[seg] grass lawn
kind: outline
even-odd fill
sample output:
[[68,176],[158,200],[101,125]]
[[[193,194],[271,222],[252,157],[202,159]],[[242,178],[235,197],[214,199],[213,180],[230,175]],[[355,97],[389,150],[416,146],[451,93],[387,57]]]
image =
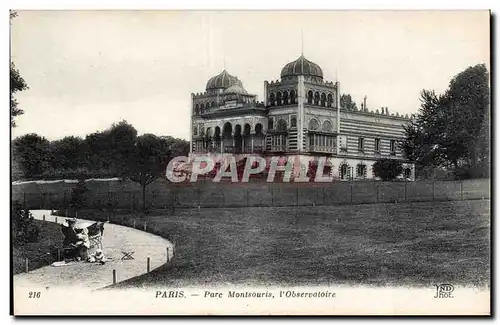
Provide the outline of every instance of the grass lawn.
[[54,256],[54,249],[62,244],[64,238],[62,234],[60,226],[54,223],[41,221],[42,220],[33,220],[33,224],[38,226],[40,230],[38,241],[34,243],[16,244],[12,246],[13,261],[12,259],[13,274],[16,274],[25,272],[25,259],[28,258],[29,262],[29,269],[32,270],[48,265],[55,261],[56,256]]
[[[443,283],[489,286],[490,270],[490,201],[471,201],[433,202],[339,206],[273,208],[269,207],[177,210],[174,216],[165,215],[149,216],[142,220],[137,217],[136,222],[140,228],[147,219],[148,230],[171,240],[176,246],[176,256],[172,262],[148,274],[119,283],[117,287],[132,286],[151,286],[174,287],[225,285],[324,285],[349,284],[426,286]],[[126,224],[131,225],[134,217],[130,215],[116,216]],[[104,218],[105,214],[95,213],[97,219]]]

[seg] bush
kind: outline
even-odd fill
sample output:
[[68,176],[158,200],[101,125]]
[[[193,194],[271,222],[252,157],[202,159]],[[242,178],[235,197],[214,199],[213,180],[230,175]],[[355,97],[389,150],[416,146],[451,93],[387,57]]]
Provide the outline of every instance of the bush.
[[385,159],[380,159],[374,163],[372,169],[373,169],[373,173],[376,177],[380,177],[383,181],[388,181],[396,179],[396,178],[403,173],[403,169],[401,161],[395,159],[391,159],[383,158]]
[[34,219],[28,209],[23,209],[19,201],[14,201],[12,205],[11,216],[12,227],[13,233],[13,239],[15,243],[21,244],[25,242],[37,242],[40,230],[37,226],[32,223]]

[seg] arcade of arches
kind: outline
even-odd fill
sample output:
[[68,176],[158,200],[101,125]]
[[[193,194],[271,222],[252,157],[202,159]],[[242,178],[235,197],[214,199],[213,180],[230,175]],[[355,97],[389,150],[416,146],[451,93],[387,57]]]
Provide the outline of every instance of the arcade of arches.
[[245,123],[242,128],[242,124],[233,124],[227,121],[222,127],[216,126],[213,130],[210,127],[205,130],[201,127],[200,134],[201,139],[195,141],[195,146],[196,152],[227,153],[233,153],[237,154],[242,153],[262,153],[264,149],[265,134],[263,132],[262,124],[258,123],[256,124],[254,129],[252,129],[250,123]]

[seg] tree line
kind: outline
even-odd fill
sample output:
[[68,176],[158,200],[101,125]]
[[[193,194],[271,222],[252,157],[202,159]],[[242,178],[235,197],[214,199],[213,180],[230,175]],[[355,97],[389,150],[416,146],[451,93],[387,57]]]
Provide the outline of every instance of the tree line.
[[456,178],[486,178],[490,176],[490,98],[489,73],[484,63],[469,67],[452,78],[446,91],[442,94],[438,94],[433,90],[422,90],[421,95],[421,106],[418,112],[405,128],[406,137],[400,146],[408,159],[415,162],[417,174],[422,178],[433,177],[436,170],[442,170],[451,174]]
[[146,178],[146,174],[155,174],[165,167],[171,157],[189,154],[189,141],[168,136],[157,136],[153,134],[145,134],[138,136],[137,131],[133,126],[125,121],[114,124],[106,130],[89,134],[84,138],[73,136],[68,136],[58,140],[50,141],[44,137],[34,133],[21,136],[16,138],[12,141],[13,171],[13,180],[28,179],[59,179],[100,178],[113,177]]

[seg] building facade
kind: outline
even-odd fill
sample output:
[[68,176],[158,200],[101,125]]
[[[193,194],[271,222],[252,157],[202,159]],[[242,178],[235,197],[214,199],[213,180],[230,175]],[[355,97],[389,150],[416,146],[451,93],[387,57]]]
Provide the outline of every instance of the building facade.
[[266,157],[280,155],[309,160],[313,156],[323,156],[327,157],[334,179],[369,179],[374,177],[371,168],[374,162],[381,158],[391,158],[401,160],[403,164],[402,178],[414,180],[414,164],[406,160],[397,143],[404,137],[404,125],[409,122],[408,115],[390,114],[388,108],[384,107],[379,110],[369,110],[366,103],[366,97],[359,110],[341,107],[340,82],[324,81],[322,68],[301,55],[298,59],[285,65],[281,72],[280,80],[272,81],[264,81],[264,100],[259,102],[256,95],[248,93],[239,79],[225,71],[207,81],[206,92],[191,94],[191,154],[206,154],[222,159],[226,154],[247,155],[262,155]]

